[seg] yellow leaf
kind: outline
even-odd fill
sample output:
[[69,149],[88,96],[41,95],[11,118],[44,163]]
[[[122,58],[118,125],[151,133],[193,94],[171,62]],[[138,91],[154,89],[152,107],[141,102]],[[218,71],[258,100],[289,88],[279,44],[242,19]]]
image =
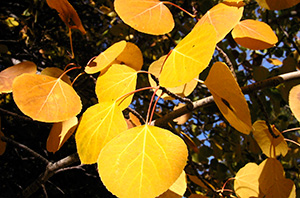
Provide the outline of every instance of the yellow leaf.
[[235,177],[234,184],[234,188],[235,192],[238,196],[239,197],[243,198],[258,197],[259,193],[259,184],[258,179],[260,174],[260,170],[258,165],[254,163],[248,163],[242,168],[238,171]]
[[[196,80],[192,79],[191,81],[185,84],[178,87],[170,88],[168,88],[169,91],[183,97],[190,95],[197,85],[198,82]],[[156,77],[159,78],[160,72],[162,68],[162,66],[167,57],[167,55],[165,55],[161,57],[156,61],[155,61],[149,66],[148,71]],[[150,75],[148,75],[149,82],[152,87],[158,86],[157,85]],[[166,100],[172,100],[175,98],[173,98],[168,95],[164,93],[161,97]],[[163,91],[159,90],[156,93],[156,95],[160,96],[162,92]]]
[[4,136],[4,134],[1,130],[1,116],[0,119],[0,155],[3,155],[6,149],[6,147],[7,143],[3,141],[2,142],[1,136]]
[[242,46],[253,50],[259,50],[266,49],[272,47],[278,42],[278,38],[277,37],[274,33],[269,25],[263,22],[257,21],[251,19],[247,19],[240,22],[235,26],[232,32],[232,35],[235,41]]
[[297,85],[295,86],[290,90],[289,95],[289,102],[290,108],[292,112],[298,121],[300,121],[300,107],[299,103],[300,99],[300,85]]
[[184,171],[183,171],[179,177],[167,191],[159,196],[158,198],[179,198],[183,197],[184,194],[186,190],[187,186],[186,175]]
[[[64,72],[64,71],[56,67],[47,67],[41,71],[41,74],[44,75],[50,76],[55,78],[59,78]],[[62,80],[68,84],[71,85],[71,81],[69,77],[65,74],[66,75],[62,76],[61,80]]]
[[46,147],[49,152],[53,152],[54,153],[59,150],[62,146],[69,138],[74,132],[77,126],[78,122],[78,121],[77,117],[72,117],[71,119],[61,122],[53,124],[52,128],[48,137]]
[[173,87],[177,87],[189,82],[196,77],[207,67],[215,49],[216,41],[216,33],[213,26],[207,23],[195,27],[176,47],[175,47],[167,58],[166,62],[164,63],[162,71],[159,78],[161,86],[169,88]]
[[13,83],[13,97],[15,102],[21,111],[26,115],[30,117],[35,120],[43,122],[59,122],[67,120],[75,116],[80,112],[82,107],[80,98],[72,87],[60,79],[55,78],[43,75],[33,74],[23,74],[16,78]]
[[223,115],[232,126],[237,130],[245,134],[249,134],[252,128],[250,113],[247,103],[243,94],[238,84],[231,73],[228,67],[224,63],[220,62],[216,62],[212,67],[205,81],[205,84],[211,92],[214,98],[215,102]]
[[115,0],[114,3],[115,9],[117,13],[120,17],[126,24],[139,31],[144,33],[156,35],[166,34],[172,30],[174,26],[174,22],[173,17],[171,13],[167,7],[161,1],[157,0]]
[[267,198],[271,197],[282,198],[293,197],[294,194],[295,196],[295,189],[293,181],[284,177],[284,171],[282,166],[280,162],[277,160],[273,158],[268,158],[262,162],[259,166],[261,173],[259,177],[259,187],[261,191],[261,196],[262,198],[264,194]]
[[19,22],[13,17],[8,17],[5,21],[5,22],[10,28],[14,27],[19,26]]
[[[98,77],[96,84],[96,94],[98,98],[99,102],[115,102],[119,97],[124,95],[135,90],[136,88],[137,74],[136,70],[133,69],[125,65],[115,64],[110,67],[106,73]],[[118,101],[117,103],[120,107],[122,110],[128,107],[130,104],[132,100],[133,94],[131,94],[131,95],[125,98]]]
[[35,64],[35,63],[29,61],[25,61],[10,67],[0,72],[0,94],[3,93],[8,93],[12,92],[12,88],[13,80],[18,76],[24,73],[32,73],[32,74],[36,73],[37,69],[37,67]]
[[89,164],[96,163],[98,157],[101,150],[105,145],[107,143],[116,136],[127,129],[127,126],[123,116],[122,111],[115,103],[101,102],[87,109],[83,115],[78,127],[75,137],[77,147],[77,151],[82,164]]
[[63,21],[68,27],[80,30],[82,34],[86,34],[86,32],[76,11],[73,7],[68,1],[69,0],[46,0],[49,7],[50,7],[53,9],[57,10],[57,13],[58,11],[60,17]]
[[263,152],[266,156],[275,158],[275,157],[280,155],[284,156],[286,155],[288,151],[288,147],[286,142],[285,142],[284,138],[280,132],[273,126],[272,125],[272,130],[274,134],[280,136],[276,138],[275,138],[271,135],[265,121],[259,120],[260,121],[256,121],[253,125],[253,135],[258,144]]
[[282,65],[283,63],[278,59],[272,58],[268,58],[267,61],[272,64],[278,66],[278,65]]
[[122,53],[117,57],[117,61],[118,61],[123,64],[125,64],[130,67],[136,70],[137,71],[141,70],[143,63],[143,56],[141,51],[134,43],[128,42],[127,42],[126,46]]
[[292,7],[299,3],[300,3],[300,0],[256,0],[259,4],[261,7],[271,10],[280,10]]
[[144,125],[130,129],[119,135],[108,143],[102,150],[97,161],[98,165],[98,170],[102,181],[109,191],[119,197],[128,198],[153,198],[163,193],[175,182],[182,172],[186,164],[188,153],[187,148],[182,139],[167,130],[153,126]]
[[214,28],[217,34],[216,41],[217,43],[223,39],[235,26],[240,20],[243,14],[244,7],[239,4],[240,3],[234,2],[236,3],[226,1],[218,4],[212,8],[200,19],[196,25],[196,26],[201,25],[205,23],[209,23],[214,26]]

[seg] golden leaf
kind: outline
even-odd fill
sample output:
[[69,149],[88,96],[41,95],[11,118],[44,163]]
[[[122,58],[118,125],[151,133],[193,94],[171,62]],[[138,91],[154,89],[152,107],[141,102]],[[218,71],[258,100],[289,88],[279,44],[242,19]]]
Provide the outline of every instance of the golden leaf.
[[297,85],[295,86],[290,90],[289,95],[289,102],[290,108],[292,112],[298,121],[300,121],[300,107],[299,103],[300,99],[300,85]]
[[159,196],[158,198],[179,198],[183,197],[184,194],[186,190],[187,186],[186,175],[184,171],[183,171],[179,177],[168,190]]
[[262,7],[271,10],[280,10],[289,8],[294,6],[299,3],[300,3],[300,0],[256,0],[259,4]]
[[[47,67],[41,71],[41,74],[44,75],[50,76],[55,78],[59,78],[64,72],[64,71],[56,67]],[[61,77],[61,81],[62,80],[68,84],[71,85],[71,81],[69,77],[65,74],[65,75]]]

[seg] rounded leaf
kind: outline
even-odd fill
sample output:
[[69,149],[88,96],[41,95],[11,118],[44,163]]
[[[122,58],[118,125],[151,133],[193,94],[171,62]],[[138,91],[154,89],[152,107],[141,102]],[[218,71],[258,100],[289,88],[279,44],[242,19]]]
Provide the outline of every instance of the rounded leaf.
[[256,0],[261,7],[271,10],[280,10],[289,8],[294,6],[299,3],[300,3],[300,0]]
[[98,170],[102,181],[109,191],[119,197],[128,198],[153,198],[163,193],[175,182],[182,172],[186,164],[188,153],[187,148],[182,139],[171,132],[167,130],[153,126],[143,125],[128,130],[111,140],[102,150],[98,159]]
[[80,112],[82,107],[80,98],[72,87],[60,79],[54,78],[49,76],[34,74],[23,74],[16,78],[13,83],[13,97],[15,102],[21,111],[26,115],[30,117],[35,120],[43,122],[59,122],[67,120],[75,116]]
[[[41,74],[44,75],[50,76],[55,78],[59,78],[64,72],[64,71],[56,67],[47,67],[41,71]],[[72,84],[70,79],[65,73],[65,75],[61,77],[61,81],[62,80],[68,84],[70,85]]]
[[292,112],[298,121],[300,121],[300,104],[299,106],[300,98],[300,85],[297,85],[295,86],[290,90],[289,95],[289,102],[290,108]]

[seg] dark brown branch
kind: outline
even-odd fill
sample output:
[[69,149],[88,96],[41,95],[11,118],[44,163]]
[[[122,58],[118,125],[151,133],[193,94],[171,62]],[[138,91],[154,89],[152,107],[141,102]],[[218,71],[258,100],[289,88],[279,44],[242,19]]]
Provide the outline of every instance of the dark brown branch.
[[24,116],[19,115],[15,113],[8,111],[4,109],[0,108],[0,114],[6,114],[17,118],[21,120],[29,121],[33,121],[31,118]]

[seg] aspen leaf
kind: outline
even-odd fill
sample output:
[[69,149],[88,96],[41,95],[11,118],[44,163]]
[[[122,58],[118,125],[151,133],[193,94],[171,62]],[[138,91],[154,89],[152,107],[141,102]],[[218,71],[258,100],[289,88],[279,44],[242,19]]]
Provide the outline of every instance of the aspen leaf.
[[137,71],[141,70],[143,63],[143,56],[141,51],[134,43],[128,42],[127,42],[126,46],[122,53],[117,57],[117,61],[118,61],[136,70]]
[[70,3],[66,0],[46,0],[49,7],[56,10],[59,14],[59,15],[62,20],[67,26],[71,28],[80,30],[82,34],[86,34],[86,32],[76,11]]
[[[136,88],[137,74],[136,70],[133,69],[125,65],[115,64],[110,67],[106,73],[98,77],[96,84],[96,94],[100,102],[115,102],[119,97],[124,95],[135,90]],[[125,98],[118,101],[117,103],[120,107],[122,110],[128,107],[132,101],[133,95],[132,93],[131,95]]]
[[282,135],[275,127],[276,126],[272,126],[272,129],[275,135],[277,135],[280,137],[275,138],[271,135],[265,121],[259,120],[253,124],[253,135],[258,144],[263,152],[266,156],[275,158],[275,157],[280,155],[284,156],[288,153],[288,148],[287,144]]
[[[185,84],[178,87],[170,88],[168,88],[169,91],[183,97],[185,97],[191,94],[196,87],[198,82],[196,80],[192,79],[191,81]],[[159,78],[160,72],[162,68],[162,66],[167,57],[167,55],[161,56],[158,60],[153,62],[149,67],[148,71],[156,77]],[[152,87],[158,86],[157,85],[150,75],[148,75],[149,82]],[[166,100],[172,100],[175,99],[169,96],[169,95],[164,93],[161,97]],[[156,93],[156,95],[160,96],[162,92],[163,91],[159,90]]]
[[256,0],[261,7],[271,10],[280,10],[292,7],[299,3],[300,3],[300,0]]
[[282,65],[283,63],[278,59],[272,58],[268,58],[267,61],[271,64],[278,66],[278,65]]
[[234,188],[235,192],[238,196],[239,197],[243,198],[258,197],[259,193],[259,184],[258,179],[260,174],[260,170],[258,165],[254,163],[248,163],[242,168],[238,171],[235,177],[234,184]]
[[239,4],[239,3],[235,2],[235,4],[231,2],[226,1],[218,4],[212,8],[208,11],[206,13],[197,23],[196,26],[201,25],[205,23],[210,23],[214,28],[217,34],[216,41],[217,43],[223,39],[235,26],[240,20],[243,14],[244,7]]
[[232,32],[232,35],[235,41],[242,46],[253,50],[259,50],[266,49],[272,47],[278,42],[278,38],[277,37],[274,33],[269,25],[263,22],[257,21],[251,19],[247,19],[240,22],[235,26]]
[[300,85],[297,85],[293,87],[292,88],[289,93],[289,102],[290,108],[292,112],[298,121],[300,121],[300,107],[299,103],[300,99]]
[[282,166],[280,162],[274,158],[268,158],[262,162],[259,166],[261,173],[259,177],[259,185],[261,192],[261,194],[265,195],[267,198],[270,197],[276,197],[280,198],[293,197],[290,195],[295,195],[295,188],[293,183],[290,179],[286,179],[284,176],[284,171]]
[[179,177],[167,191],[159,196],[158,198],[179,198],[183,197],[184,194],[186,190],[187,186],[186,175],[184,171],[183,171]]
[[213,26],[207,23],[205,23],[194,28],[172,51],[165,62],[161,73],[159,78],[161,86],[170,88],[173,87],[177,87],[189,82],[199,75],[208,65],[214,51],[216,43],[216,33]]
[[37,69],[37,67],[34,62],[29,61],[25,61],[10,67],[0,72],[0,94],[3,93],[8,93],[12,92],[12,88],[13,80],[18,76],[24,73],[32,73],[32,74],[36,73]]
[[110,141],[106,145],[102,150],[97,161],[98,165],[98,170],[102,181],[109,191],[119,197],[128,198],[134,197],[139,198],[152,198],[158,196],[164,192],[175,182],[182,172],[186,164],[188,153],[187,148],[182,139],[167,130],[153,126],[143,125],[128,130],[122,133]]
[[49,135],[47,141],[46,147],[49,152],[53,152],[54,153],[59,150],[62,146],[70,137],[74,132],[77,126],[78,122],[78,121],[77,117],[73,117],[70,119],[62,122],[54,123],[52,127]]
[[216,62],[212,67],[205,81],[205,84],[211,92],[214,98],[215,102],[223,115],[232,126],[237,130],[245,134],[249,134],[252,128],[250,113],[247,103],[243,94],[239,86],[230,71],[228,67],[224,63],[220,62]]
[[[64,71],[56,67],[47,67],[41,71],[41,74],[44,75],[50,76],[55,78],[59,78],[64,72]],[[71,81],[69,77],[66,74],[62,76],[61,79],[62,80],[68,84],[71,85]]]
[[23,74],[16,78],[13,83],[13,97],[15,102],[21,111],[26,115],[30,117],[35,120],[43,122],[59,122],[67,120],[75,116],[80,112],[82,107],[80,98],[72,87],[58,78],[59,79],[48,76],[35,74]]
[[173,17],[171,13],[167,7],[161,1],[157,0],[115,0],[114,3],[115,9],[117,13],[120,17],[126,24],[139,31],[144,33],[156,35],[160,35],[168,33],[172,30],[174,26],[174,22]]
[[96,163],[98,157],[101,150],[105,145],[107,143],[116,136],[127,129],[127,126],[123,116],[122,111],[115,103],[101,102],[89,108],[84,112],[81,120],[78,127],[75,137],[77,147],[77,151],[82,164],[89,164]]
[[126,119],[127,127],[129,129],[134,127],[139,126],[141,125],[140,121],[135,115],[130,112],[129,113],[129,119]]

